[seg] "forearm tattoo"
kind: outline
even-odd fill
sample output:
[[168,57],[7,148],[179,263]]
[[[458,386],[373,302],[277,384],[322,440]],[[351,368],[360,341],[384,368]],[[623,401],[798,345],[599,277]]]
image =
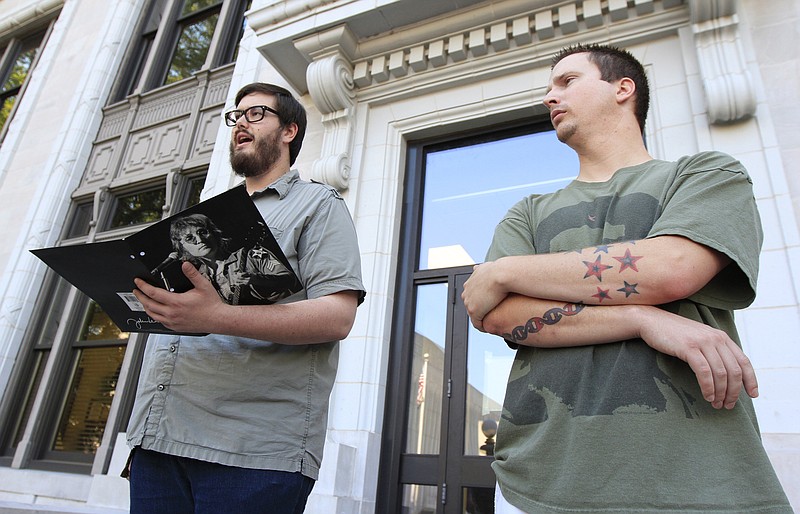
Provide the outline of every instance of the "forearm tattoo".
[[503,334],[504,339],[514,342],[520,342],[525,340],[531,334],[539,333],[545,325],[553,325],[559,322],[565,316],[574,316],[584,309],[585,305],[581,303],[569,303],[561,307],[555,307],[545,312],[542,317],[534,317],[528,320],[526,324],[518,327],[514,328],[510,334]]
[[[637,262],[644,257],[641,255],[633,255],[630,248],[626,248],[624,253],[619,256],[610,255],[609,251],[616,245],[599,245],[593,249],[593,255],[598,255],[594,261],[586,260],[582,261],[586,267],[584,279],[596,278],[598,282],[603,282],[603,273],[618,269],[617,274],[624,272],[628,270],[634,273],[639,273]],[[627,299],[632,295],[639,294],[637,288],[640,284],[623,280],[623,287],[616,289],[616,292],[623,293]],[[590,297],[597,299],[597,303],[612,299],[612,294],[613,285],[606,288],[597,286],[597,292]],[[614,264],[611,258],[619,263]],[[636,244],[632,241],[627,244]],[[577,251],[578,254],[584,251]]]

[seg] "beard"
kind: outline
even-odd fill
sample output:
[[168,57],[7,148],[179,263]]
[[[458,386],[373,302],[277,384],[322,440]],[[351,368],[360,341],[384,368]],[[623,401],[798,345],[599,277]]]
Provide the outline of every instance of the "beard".
[[556,133],[557,139],[561,142],[566,144],[571,137],[577,132],[577,128],[573,125],[562,123],[558,130],[556,128]]
[[281,130],[276,130],[273,135],[260,138],[254,139],[252,145],[252,151],[240,150],[236,150],[234,140],[230,144],[230,163],[235,174],[242,177],[255,177],[268,172],[279,159],[281,154],[280,149],[280,144]]

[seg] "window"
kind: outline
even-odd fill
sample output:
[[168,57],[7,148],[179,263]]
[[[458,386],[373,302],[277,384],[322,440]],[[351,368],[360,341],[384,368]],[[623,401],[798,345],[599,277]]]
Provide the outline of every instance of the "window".
[[70,364],[66,382],[67,389],[60,406],[60,414],[46,455],[58,453],[58,458],[63,460],[65,455],[92,456],[100,445],[119,376],[129,334],[121,331],[100,308],[95,302],[89,300],[85,318],[69,358]]
[[126,67],[112,96],[112,101],[118,101],[138,90],[142,92],[188,79],[201,70],[216,68],[234,61],[245,26],[244,13],[250,6],[251,0],[175,0],[171,2],[160,0],[150,0],[141,23],[138,39],[129,51]]
[[52,349],[68,292],[68,283],[51,276],[44,290],[50,292],[51,303],[37,306],[37,322],[30,332],[36,334],[30,344],[32,351],[19,357],[12,379],[13,386],[4,399],[8,402],[8,408],[1,413],[0,434],[4,435],[0,442],[0,463],[9,464],[21,440],[31,418],[34,401],[43,379],[44,371]]
[[21,40],[12,39],[4,48],[0,49],[0,94],[0,134],[5,134],[6,126],[13,114],[14,109],[35,64],[40,46],[46,33],[43,31]]
[[[81,182],[72,193],[73,204],[59,244],[68,245],[126,237],[167,214],[173,214],[199,201],[225,99],[208,93],[227,87],[234,67],[230,65],[245,28],[244,13],[249,6],[248,0],[146,0],[125,60],[118,73],[110,104],[105,110]],[[14,463],[20,467],[97,474],[106,473],[118,433],[125,430],[131,411],[146,334],[121,332],[95,303],[53,273],[48,273],[39,294],[5,395],[0,400],[0,466]],[[171,116],[153,120],[147,114],[162,111],[167,104]],[[35,58],[20,59],[19,69],[35,66]],[[14,48],[14,57],[28,47],[19,41]],[[0,72],[5,72],[10,50],[6,49]],[[119,119],[131,119],[125,130],[119,130]],[[159,87],[158,95],[140,94]],[[9,89],[8,98],[20,94]]]
[[164,83],[169,84],[189,77],[204,66],[216,26],[219,19],[219,10],[222,0],[184,0],[182,8],[178,21],[178,40],[173,53]]
[[[132,406],[132,394],[138,374],[139,359],[134,363],[135,369],[124,370],[126,352],[142,353],[145,335],[122,332],[98,305],[50,271],[36,307],[35,322],[26,335],[31,352],[21,358],[12,378],[14,385],[6,399],[9,404],[0,417],[0,433],[5,435],[0,442],[0,464],[9,464],[20,448],[31,447],[26,467],[80,473],[90,473],[109,424],[124,429]],[[109,221],[97,223],[106,232],[95,232],[90,225],[94,202],[78,201],[73,209],[70,224],[65,230],[71,244],[79,244],[110,232],[112,238],[138,231],[144,224],[160,220],[166,199],[166,187],[150,187],[113,195],[107,212],[96,208],[97,214]],[[179,205],[186,206],[198,201],[205,174],[196,174],[179,180],[172,199]],[[115,419],[110,419],[122,374],[127,371],[128,387]],[[55,364],[48,368],[51,359]]]
[[111,217],[110,228],[116,228],[135,225],[157,221],[162,218],[162,208],[165,203],[166,190],[164,187],[155,189],[127,194],[116,199],[114,211]]
[[379,484],[378,511],[389,513],[493,513],[494,476],[490,466],[513,353],[499,338],[477,331],[470,323],[460,295],[474,263],[482,262],[497,223],[512,205],[528,194],[549,192],[569,183],[577,170],[577,158],[569,148],[558,142],[550,124],[545,121],[512,128],[487,132],[445,141],[427,141],[409,144],[404,192],[410,200],[404,202],[403,225],[387,395]]

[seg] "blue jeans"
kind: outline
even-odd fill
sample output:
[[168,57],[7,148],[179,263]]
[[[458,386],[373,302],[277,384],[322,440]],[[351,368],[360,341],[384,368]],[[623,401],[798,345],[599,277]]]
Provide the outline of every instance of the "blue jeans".
[[302,514],[308,497],[315,481],[299,473],[240,468],[169,455],[157,452],[136,448],[133,453],[130,469],[130,514],[245,514]]

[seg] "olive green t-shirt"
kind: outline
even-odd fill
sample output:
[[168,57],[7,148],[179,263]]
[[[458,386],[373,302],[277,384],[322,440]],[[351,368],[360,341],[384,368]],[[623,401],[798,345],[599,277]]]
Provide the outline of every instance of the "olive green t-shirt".
[[[702,396],[695,374],[685,362],[651,349],[641,338],[614,343],[551,349],[520,347],[510,373],[493,466],[505,499],[525,512],[792,512],[762,445],[752,402],[744,392],[733,410],[714,410]],[[486,260],[494,260],[503,256],[563,252],[591,248],[602,251],[606,245],[664,235],[681,235],[729,256],[731,263],[693,297],[661,307],[723,330],[739,344],[732,309],[748,307],[755,296],[762,231],[750,180],[743,166],[727,154],[708,152],[670,162],[656,160],[617,171],[609,181],[601,183],[574,182],[553,194],[528,196],[513,207],[498,226]]]

